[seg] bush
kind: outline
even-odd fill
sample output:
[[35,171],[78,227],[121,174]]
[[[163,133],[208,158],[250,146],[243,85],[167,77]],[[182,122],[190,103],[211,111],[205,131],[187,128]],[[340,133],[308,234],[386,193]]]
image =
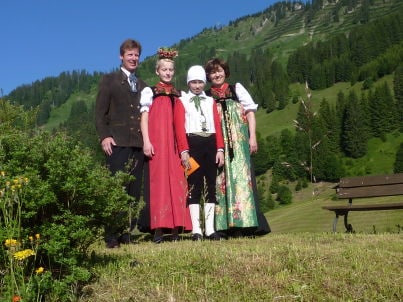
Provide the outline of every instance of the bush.
[[279,201],[280,204],[290,204],[292,201],[292,193],[290,189],[286,186],[284,185],[280,185],[278,189],[277,197],[276,200]]
[[[3,176],[7,175],[9,179],[24,179],[28,182],[22,194],[17,195],[19,202],[14,202],[13,206],[19,208],[18,215],[3,215],[0,221],[0,241],[13,240],[24,243],[31,234],[40,234],[42,243],[36,247],[34,263],[30,267],[42,267],[52,277],[52,282],[44,283],[37,296],[48,297],[57,296],[58,301],[70,300],[69,295],[78,290],[82,284],[88,281],[91,276],[87,261],[87,251],[90,245],[99,239],[104,225],[117,213],[126,212],[131,200],[124,187],[130,177],[125,173],[119,173],[113,178],[109,171],[95,162],[91,152],[63,133],[51,134],[45,132],[29,133],[27,124],[20,122],[24,113],[3,103],[0,109],[0,117],[4,116],[4,108],[17,114],[6,116],[13,117],[0,124],[0,169]],[[23,287],[13,286],[13,292],[0,291],[0,301],[11,301],[11,296],[18,295],[25,300],[28,296]],[[6,274],[12,274],[7,255],[11,253],[1,245],[0,262],[5,264]],[[2,192],[10,192],[9,181],[4,179],[0,184]],[[0,203],[6,202],[5,197],[10,196],[4,193],[0,199]],[[15,219],[19,223],[9,223]],[[128,219],[122,219],[123,225]]]

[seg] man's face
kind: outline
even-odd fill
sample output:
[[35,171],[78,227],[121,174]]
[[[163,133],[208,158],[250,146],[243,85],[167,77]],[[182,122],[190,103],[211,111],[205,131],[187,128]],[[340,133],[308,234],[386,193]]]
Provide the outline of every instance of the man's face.
[[205,84],[202,80],[193,80],[188,83],[188,85],[190,90],[193,94],[197,95],[199,94],[204,90]]
[[120,58],[122,62],[123,67],[129,71],[130,72],[134,72],[138,66],[140,56],[139,51],[136,47],[135,49],[127,50],[125,52],[123,56],[120,56]]

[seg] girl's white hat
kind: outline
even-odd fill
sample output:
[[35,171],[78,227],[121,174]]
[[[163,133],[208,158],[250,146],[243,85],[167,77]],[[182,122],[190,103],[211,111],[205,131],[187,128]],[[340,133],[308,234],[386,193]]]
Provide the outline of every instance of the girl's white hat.
[[205,71],[203,67],[199,65],[195,65],[191,67],[190,67],[187,74],[187,83],[188,83],[193,80],[200,80],[206,83],[206,75]]

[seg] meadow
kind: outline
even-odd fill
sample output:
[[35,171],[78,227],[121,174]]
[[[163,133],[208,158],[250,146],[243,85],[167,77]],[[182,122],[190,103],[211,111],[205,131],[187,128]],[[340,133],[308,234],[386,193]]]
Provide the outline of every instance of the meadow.
[[[101,241],[92,246],[93,273],[96,277],[91,284],[84,287],[80,302],[111,301],[325,301],[403,301],[403,243],[402,226],[403,210],[350,213],[349,221],[357,232],[353,234],[346,234],[342,219],[338,223],[337,233],[331,232],[334,214],[321,208],[325,204],[344,201],[333,201],[334,183],[319,183],[295,194],[293,203],[265,213],[273,232],[262,237],[196,242],[191,241],[188,234],[182,234],[182,241],[155,244],[144,234],[135,234],[133,244],[122,246],[118,249],[105,249]],[[398,200],[399,196],[374,200],[374,202],[384,202]],[[357,199],[356,203],[369,202]]]
[[182,241],[157,244],[148,241],[124,246],[119,249],[106,250],[101,243],[93,246],[93,272],[97,276],[93,283],[84,287],[82,295],[78,301],[98,301],[229,301],[403,301],[402,254],[403,239],[402,234],[391,234],[295,233],[278,234],[274,233],[258,238],[231,239],[226,241],[211,241],[195,242],[187,240],[185,235]]

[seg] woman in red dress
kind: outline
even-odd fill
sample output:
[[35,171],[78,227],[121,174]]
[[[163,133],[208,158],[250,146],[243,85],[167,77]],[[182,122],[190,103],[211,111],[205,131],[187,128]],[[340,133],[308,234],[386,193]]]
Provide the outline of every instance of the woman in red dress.
[[154,242],[159,243],[163,241],[163,233],[168,230],[172,233],[173,240],[179,240],[179,231],[191,230],[191,224],[189,210],[186,203],[186,193],[187,185],[186,180],[177,149],[174,135],[173,116],[173,107],[175,103],[180,95],[171,82],[174,75],[174,63],[173,58],[177,56],[177,52],[170,49],[159,49],[159,58],[156,65],[156,73],[160,80],[154,87],[148,87],[142,90],[140,103],[141,121],[141,129],[144,143],[143,150],[145,155],[149,158],[150,178],[150,227],[154,234]]

